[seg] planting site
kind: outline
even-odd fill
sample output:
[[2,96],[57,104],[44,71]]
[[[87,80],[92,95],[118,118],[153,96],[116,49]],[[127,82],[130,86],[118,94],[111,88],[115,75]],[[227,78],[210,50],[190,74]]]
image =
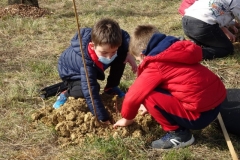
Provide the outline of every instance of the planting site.
[[[115,138],[124,138],[129,136],[135,138],[140,138],[144,137],[148,133],[152,132],[156,132],[156,129],[160,127],[152,118],[149,114],[143,116],[139,113],[135,119],[135,122],[131,126],[125,127],[119,127],[115,130],[112,125],[108,125],[97,121],[95,116],[90,113],[88,108],[84,99],[76,99],[70,98],[63,106],[58,109],[55,109],[51,106],[47,106],[40,109],[35,113],[32,116],[33,121],[37,122],[41,122],[45,124],[50,126],[54,126],[57,132],[58,136],[58,143],[64,146],[70,144],[74,144],[81,143],[87,137],[91,137],[96,136],[104,138],[108,138],[112,136]],[[112,123],[116,121],[121,118],[120,111],[121,110],[122,98],[116,98],[118,97],[102,94],[101,97],[105,106],[107,109],[112,120]],[[155,136],[151,136],[153,137],[149,137],[149,141],[158,138]]]

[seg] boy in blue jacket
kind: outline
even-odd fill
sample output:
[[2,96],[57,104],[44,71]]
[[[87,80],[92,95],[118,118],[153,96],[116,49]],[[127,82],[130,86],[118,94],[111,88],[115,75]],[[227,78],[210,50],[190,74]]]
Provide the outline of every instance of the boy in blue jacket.
[[[124,97],[125,93],[121,91],[118,87],[125,68],[126,62],[130,64],[134,73],[136,72],[137,66],[134,57],[128,54],[129,34],[125,31],[120,29],[119,24],[115,21],[109,18],[105,18],[100,20],[91,28],[82,28],[80,32],[82,39],[82,46],[91,89],[93,98],[94,104],[96,108],[96,113],[100,121],[109,123],[109,116],[103,104],[99,94],[100,86],[97,80],[104,80],[105,76],[104,72],[109,66],[110,68],[109,75],[107,79],[107,83],[103,91],[108,94],[117,95],[120,97]],[[85,98],[88,106],[92,114],[94,114],[94,110],[89,92],[82,56],[80,48],[78,33],[71,39],[71,44],[61,55],[58,64],[58,71],[61,78],[68,87],[68,89],[59,95],[57,100],[52,107],[58,108],[65,103],[68,97],[81,98]]]

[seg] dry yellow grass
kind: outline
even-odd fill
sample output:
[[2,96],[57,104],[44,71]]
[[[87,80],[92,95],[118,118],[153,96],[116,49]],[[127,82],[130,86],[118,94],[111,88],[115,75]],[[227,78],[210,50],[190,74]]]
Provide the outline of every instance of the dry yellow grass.
[[[77,28],[75,20],[72,1],[68,0],[63,1],[49,0],[39,0],[39,4],[41,8],[48,9],[52,14],[45,17],[34,19],[26,17],[22,18],[17,16],[13,17],[9,16],[0,19],[0,130],[0,159],[30,159],[34,160],[51,159],[57,160],[68,159],[212,159],[231,159],[223,134],[212,125],[201,131],[194,131],[196,143],[188,148],[168,151],[157,151],[149,149],[148,144],[144,143],[150,137],[145,137],[145,139],[135,139],[134,141],[130,138],[115,140],[112,139],[106,140],[95,138],[86,140],[83,146],[70,146],[63,148],[59,147],[56,141],[57,134],[53,128],[40,123],[33,123],[30,115],[44,105],[51,105],[55,101],[55,97],[43,101],[38,96],[38,91],[41,87],[53,84],[60,81],[56,68],[58,58],[61,53],[68,45]],[[76,1],[79,21],[81,27],[90,27],[98,20],[103,17],[110,17],[117,20],[123,29],[131,32],[136,25],[141,24],[151,24],[155,25],[164,33],[175,36],[183,35],[181,24],[181,16],[176,12],[181,0],[175,0],[163,1],[157,0],[141,1],[135,0],[131,1],[123,0],[81,0]],[[212,61],[205,61],[202,63],[221,77],[227,88],[240,88],[239,81],[240,74],[239,59],[239,48],[237,43],[235,55],[225,58]],[[129,85],[133,80],[129,66],[127,66],[122,83]],[[238,154],[240,154],[240,148],[239,137],[229,135]],[[0,2],[1,7],[7,6],[6,2]]]

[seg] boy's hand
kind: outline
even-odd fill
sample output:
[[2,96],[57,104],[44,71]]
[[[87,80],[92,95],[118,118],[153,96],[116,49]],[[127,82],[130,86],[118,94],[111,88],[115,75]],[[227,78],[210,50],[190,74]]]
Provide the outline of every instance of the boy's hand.
[[127,63],[128,62],[132,68],[133,73],[136,73],[137,71],[137,65],[134,57],[128,53],[126,58],[124,62],[125,63]]
[[235,42],[236,37],[235,36],[235,35],[230,32],[226,27],[223,27],[221,28],[222,30],[231,42]]
[[102,124],[109,125],[112,123],[108,120],[109,121],[102,122],[104,121],[100,121]]
[[148,113],[148,112],[144,105],[142,104],[141,104],[139,109],[138,109],[141,113],[139,114],[144,115]]
[[113,129],[114,127],[115,129],[119,126],[122,127],[127,126],[133,123],[133,120],[128,120],[124,118],[123,118],[119,120],[113,125]]
[[240,25],[236,20],[235,22],[235,27],[239,28],[240,26]]
[[235,26],[231,26],[228,28],[234,32],[233,34],[237,34],[238,32],[238,28]]

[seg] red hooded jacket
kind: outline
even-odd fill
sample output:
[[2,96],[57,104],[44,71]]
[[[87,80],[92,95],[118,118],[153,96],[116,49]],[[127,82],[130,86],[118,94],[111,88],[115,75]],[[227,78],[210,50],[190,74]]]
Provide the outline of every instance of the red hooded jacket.
[[170,92],[173,96],[177,98],[185,109],[194,112],[202,112],[207,111],[217,106],[223,102],[226,97],[226,90],[224,85],[221,81],[220,78],[211,71],[206,67],[200,64],[200,62],[202,59],[202,49],[197,45],[189,41],[177,41],[170,46],[159,54],[152,56],[146,56],[143,61],[138,68],[138,77],[128,91],[123,102],[121,111],[122,117],[129,120],[134,119],[138,112],[139,107],[144,101],[148,94],[152,91],[157,87],[164,89]]

